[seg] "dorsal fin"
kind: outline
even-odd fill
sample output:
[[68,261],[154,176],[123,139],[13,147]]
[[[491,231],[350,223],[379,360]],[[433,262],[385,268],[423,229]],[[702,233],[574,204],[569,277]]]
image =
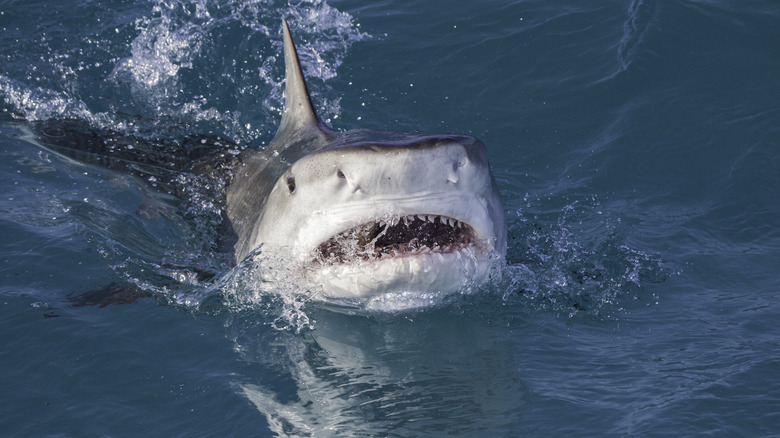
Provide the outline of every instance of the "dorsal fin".
[[326,135],[331,131],[318,117],[312,105],[297,53],[287,22],[283,18],[282,22],[283,26],[284,52],[286,81],[285,90],[285,102],[280,125],[273,142],[281,141],[289,144],[299,139],[309,137],[313,134],[318,137]]

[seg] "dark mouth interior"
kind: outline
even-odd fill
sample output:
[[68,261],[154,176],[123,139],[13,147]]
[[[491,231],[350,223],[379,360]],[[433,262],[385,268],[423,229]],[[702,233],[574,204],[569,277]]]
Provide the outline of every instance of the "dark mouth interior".
[[333,263],[345,263],[355,259],[367,260],[410,255],[437,253],[448,253],[460,250],[473,243],[475,236],[473,228],[467,224],[445,216],[429,215],[412,215],[369,223],[350,229],[335,236],[320,245],[316,250],[318,259]]

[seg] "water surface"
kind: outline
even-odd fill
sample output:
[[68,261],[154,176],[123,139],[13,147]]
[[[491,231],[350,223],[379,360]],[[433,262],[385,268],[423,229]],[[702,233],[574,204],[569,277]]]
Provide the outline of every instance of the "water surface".
[[[0,161],[0,298],[0,367],[3,377],[1,426],[7,436],[364,436],[677,435],[768,436],[780,431],[780,346],[777,268],[780,264],[780,81],[780,7],[769,1],[441,2],[274,1],[154,0],[131,3],[8,1],[0,5],[0,143],[5,159]],[[192,134],[222,136],[240,147],[265,147],[278,125],[282,94],[281,17],[290,20],[318,112],[336,129],[366,128],[471,134],[484,141],[504,200],[510,245],[502,275],[487,287],[452,296],[394,297],[357,310],[311,300],[284,281],[291,274],[277,264],[278,282],[261,282],[214,253],[217,211],[207,181],[185,176],[186,201],[155,204],[172,214],[144,215],[147,196],[135,180],[64,158],[25,142],[25,123],[52,118],[85,121],[96,129],[173,143]],[[93,292],[132,283],[142,294],[100,301]],[[207,267],[218,275],[211,280],[167,264]]]

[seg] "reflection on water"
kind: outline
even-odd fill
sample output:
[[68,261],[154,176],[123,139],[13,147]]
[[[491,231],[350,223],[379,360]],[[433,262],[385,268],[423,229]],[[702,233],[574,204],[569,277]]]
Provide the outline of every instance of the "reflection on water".
[[448,310],[401,314],[347,315],[320,308],[310,313],[316,321],[316,329],[301,335],[280,331],[271,349],[266,335],[259,334],[252,319],[232,318],[227,331],[245,360],[269,366],[293,384],[292,390],[274,392],[265,384],[239,379],[235,384],[267,419],[272,429],[281,436],[345,436],[387,434],[407,435],[442,432],[473,433],[482,430],[507,430],[517,411],[526,401],[529,392],[521,384],[508,343],[462,315],[463,319],[453,318]]

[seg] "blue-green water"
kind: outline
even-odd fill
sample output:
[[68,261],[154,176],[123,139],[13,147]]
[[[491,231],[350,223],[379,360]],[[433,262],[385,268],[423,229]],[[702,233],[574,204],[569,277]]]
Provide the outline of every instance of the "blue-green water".
[[[767,436],[780,434],[780,280],[780,7],[774,1],[486,1],[476,2],[240,1],[56,2],[0,1],[0,186],[0,373],[3,377],[0,424],[4,436],[436,436],[674,435]],[[484,141],[506,206],[510,247],[503,275],[486,288],[451,297],[433,297],[427,306],[406,311],[397,302],[355,312],[304,299],[284,283],[254,285],[212,253],[215,208],[194,179],[181,213],[147,219],[136,213],[146,196],[131,180],[57,156],[24,141],[23,122],[52,118],[84,120],[97,128],[149,138],[177,139],[192,133],[222,135],[245,147],[263,147],[277,128],[281,95],[280,18],[291,21],[317,109],[336,129],[364,128],[465,133]],[[149,295],[125,305],[76,306],[69,299],[113,284],[135,284]],[[199,281],[196,274],[160,267],[161,262],[211,266],[219,273],[217,281]],[[166,274],[181,282],[164,289]]]

